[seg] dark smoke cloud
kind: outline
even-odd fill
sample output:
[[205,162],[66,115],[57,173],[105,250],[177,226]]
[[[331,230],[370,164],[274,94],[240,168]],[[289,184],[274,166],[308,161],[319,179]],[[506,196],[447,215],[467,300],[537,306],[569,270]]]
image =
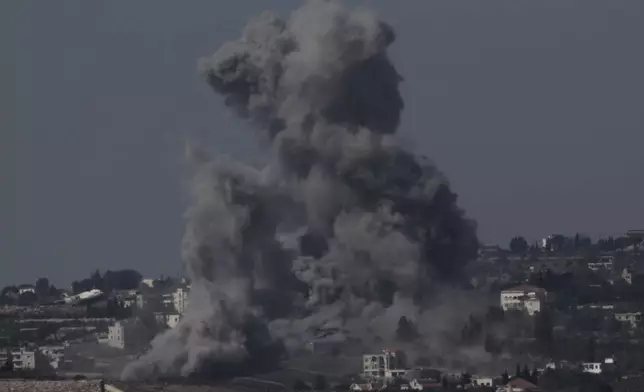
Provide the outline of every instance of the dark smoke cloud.
[[[201,153],[192,153],[196,173],[192,183],[193,203],[188,212],[183,256],[192,282],[191,305],[178,327],[154,339],[151,350],[124,370],[124,379],[192,374],[215,362],[243,364],[250,359],[270,357],[273,362],[283,343],[289,349],[298,347],[322,328],[338,328],[347,339],[357,339],[366,346],[396,339],[396,329],[402,317],[415,327],[419,340],[436,340],[438,322],[429,311],[435,286],[459,279],[463,265],[475,255],[477,244],[474,223],[465,218],[444,176],[431,164],[417,158],[397,145],[393,135],[399,125],[403,103],[398,87],[401,80],[386,52],[395,39],[393,30],[367,8],[348,9],[333,1],[309,1],[285,20],[267,12],[249,23],[239,40],[224,44],[213,56],[200,61],[200,70],[214,91],[224,97],[226,105],[255,124],[261,139],[270,142],[274,160],[260,171],[223,158],[212,159]],[[288,231],[297,238],[294,249],[285,247],[277,238]]]

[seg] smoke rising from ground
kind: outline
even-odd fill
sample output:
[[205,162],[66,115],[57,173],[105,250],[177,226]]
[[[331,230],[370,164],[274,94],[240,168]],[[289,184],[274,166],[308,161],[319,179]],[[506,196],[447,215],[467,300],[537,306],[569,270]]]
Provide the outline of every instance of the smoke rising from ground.
[[[270,144],[273,160],[261,171],[224,158],[211,158],[201,152],[190,151],[195,173],[191,188],[193,201],[186,214],[187,226],[182,252],[192,284],[191,303],[179,326],[154,339],[151,350],[123,371],[124,379],[188,375],[222,363],[259,366],[266,357],[273,362],[285,349],[298,349],[320,329],[336,327],[342,337],[370,346],[397,340],[396,332],[402,316],[408,320],[418,341],[439,342],[443,320],[435,320],[427,309],[436,304],[431,292],[444,282],[458,280],[465,263],[474,256],[477,246],[474,223],[465,218],[443,175],[431,163],[418,159],[398,145],[394,137],[404,105],[397,86],[402,81],[386,52],[395,39],[394,31],[367,8],[346,8],[333,1],[308,1],[285,20],[267,12],[248,23],[239,40],[224,44],[215,54],[200,61],[200,71],[214,91],[223,97],[226,105],[254,124],[261,140]],[[291,237],[294,247],[285,246],[283,237]]]

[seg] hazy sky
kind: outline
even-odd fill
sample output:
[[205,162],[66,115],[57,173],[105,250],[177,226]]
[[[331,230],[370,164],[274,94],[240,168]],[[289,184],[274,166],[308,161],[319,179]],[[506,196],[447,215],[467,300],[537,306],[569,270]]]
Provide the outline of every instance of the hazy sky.
[[[246,160],[262,160],[247,126],[230,114],[196,73],[196,59],[214,52],[223,41],[237,37],[246,20],[271,5],[280,12],[293,8],[299,1],[126,0],[92,1],[9,0],[0,2],[0,190],[0,284],[32,282],[39,276],[46,276],[59,285],[87,276],[91,269],[136,268],[149,275],[174,274],[180,269],[179,251],[185,205],[182,190],[181,155],[185,138],[199,139],[210,148]],[[644,1],[638,0],[382,1],[372,3],[396,28],[399,38],[391,53],[405,79],[402,89],[407,103],[400,137],[420,153],[430,156],[449,177],[467,213],[478,221],[481,239],[506,245],[513,234],[522,234],[532,240],[553,232],[571,233],[581,231],[593,235],[618,234],[629,228],[644,228]]]

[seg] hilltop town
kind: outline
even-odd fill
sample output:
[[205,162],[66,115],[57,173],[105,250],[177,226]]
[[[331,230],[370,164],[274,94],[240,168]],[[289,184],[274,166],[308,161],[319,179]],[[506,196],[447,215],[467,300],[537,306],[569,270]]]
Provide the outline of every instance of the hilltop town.
[[[495,389],[499,391],[539,390],[560,390],[585,383],[619,388],[623,385],[644,385],[644,260],[643,231],[631,230],[622,237],[593,240],[581,235],[551,235],[532,245],[517,235],[507,246],[481,245],[478,258],[468,265],[467,279],[459,290],[484,299],[482,308],[462,308],[464,324],[453,326],[459,331],[453,347],[484,351],[488,359],[465,362],[428,355],[410,360],[403,350],[395,348],[357,353],[348,342],[334,338],[335,331],[320,331],[305,349],[285,361],[279,370],[249,379],[235,379],[230,386],[235,388],[328,389],[372,390],[381,388],[407,390],[467,388]],[[189,307],[190,282],[184,278],[144,278],[135,270],[94,272],[90,277],[74,282],[69,289],[57,289],[45,278],[38,278],[35,283],[6,286],[0,293],[0,361],[3,378],[63,377],[81,379],[116,379],[123,366],[146,350],[152,338],[166,329],[175,328]],[[402,317],[397,328],[401,347],[413,340],[414,326]]]

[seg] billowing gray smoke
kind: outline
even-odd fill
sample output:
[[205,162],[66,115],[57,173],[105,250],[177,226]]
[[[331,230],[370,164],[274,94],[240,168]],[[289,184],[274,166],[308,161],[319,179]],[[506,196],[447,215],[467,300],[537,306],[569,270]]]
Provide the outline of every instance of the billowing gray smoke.
[[[189,375],[207,366],[211,369],[229,369],[222,364],[243,364],[282,354],[281,348],[295,349],[323,328],[339,329],[346,339],[358,339],[365,345],[394,340],[403,315],[418,339],[435,330],[426,326],[435,322],[427,311],[433,286],[460,278],[461,267],[476,253],[477,244],[473,222],[466,220],[444,178],[430,163],[419,160],[396,144],[393,136],[399,124],[403,102],[397,87],[402,80],[385,52],[395,39],[393,30],[368,9],[348,9],[333,1],[310,1],[293,13],[287,21],[267,12],[251,22],[238,41],[229,42],[200,64],[201,71],[214,91],[224,97],[226,105],[255,125],[263,142],[269,142],[275,158],[261,171],[221,158],[211,159],[202,154],[191,154],[197,171],[192,186],[194,202],[188,211],[183,255],[192,284],[191,303],[179,326],[154,339],[151,351],[125,369],[123,378]],[[285,246],[283,238],[295,239],[296,247]]]

